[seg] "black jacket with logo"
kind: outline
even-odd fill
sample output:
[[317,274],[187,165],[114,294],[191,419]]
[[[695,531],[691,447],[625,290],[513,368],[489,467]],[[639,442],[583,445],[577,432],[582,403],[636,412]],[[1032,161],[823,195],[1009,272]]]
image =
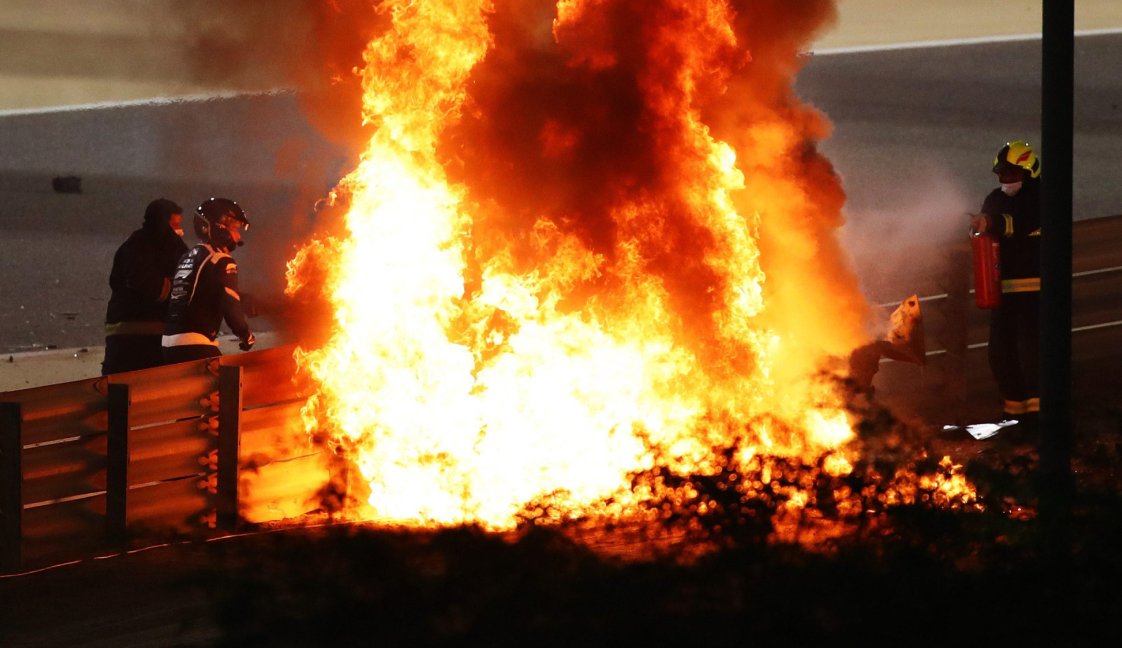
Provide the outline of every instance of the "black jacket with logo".
[[[187,334],[200,334],[213,343],[217,336],[223,319],[234,334],[243,340],[251,333],[242,308],[238,284],[237,265],[232,257],[223,250],[214,248],[207,244],[199,244],[181,258],[172,282],[170,304],[164,346],[200,343]],[[167,336],[176,336],[169,340]]]
[[[131,234],[115,253],[109,281],[112,290],[106,313],[107,334],[121,333],[160,334],[166,317],[171,281],[180,258],[188,249],[182,238],[166,225],[146,225]],[[137,323],[147,326],[153,330],[138,330]]]

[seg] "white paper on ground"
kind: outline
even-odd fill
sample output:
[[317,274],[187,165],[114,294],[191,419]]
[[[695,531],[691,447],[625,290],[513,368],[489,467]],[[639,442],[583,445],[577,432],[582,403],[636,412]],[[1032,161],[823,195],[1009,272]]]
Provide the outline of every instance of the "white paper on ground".
[[[1004,420],[997,423],[984,423],[968,425],[964,428],[969,434],[977,440],[983,440],[996,435],[1001,429],[1018,424],[1018,420]],[[943,426],[944,431],[959,429],[959,426],[949,425]]]

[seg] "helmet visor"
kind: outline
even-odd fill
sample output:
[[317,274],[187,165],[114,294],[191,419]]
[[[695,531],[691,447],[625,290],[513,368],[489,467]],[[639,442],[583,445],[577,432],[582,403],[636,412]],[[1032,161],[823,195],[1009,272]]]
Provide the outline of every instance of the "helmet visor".
[[228,214],[220,219],[218,224],[222,227],[231,231],[236,230],[243,233],[249,230],[250,225],[248,221],[239,219]]
[[1012,163],[1006,160],[1000,160],[993,166],[993,172],[996,174],[1013,171],[1022,172],[1026,170],[1022,166]]

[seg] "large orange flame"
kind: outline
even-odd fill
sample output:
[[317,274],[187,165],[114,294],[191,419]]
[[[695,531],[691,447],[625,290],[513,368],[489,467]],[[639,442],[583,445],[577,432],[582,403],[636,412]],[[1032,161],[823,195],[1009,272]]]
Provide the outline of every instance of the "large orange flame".
[[306,427],[345,452],[370,489],[362,516],[379,521],[424,525],[472,522],[496,529],[510,528],[527,505],[548,497],[555,515],[622,515],[650,493],[631,489],[629,475],[658,465],[680,473],[718,470],[718,450],[732,448],[741,463],[760,455],[820,458],[840,474],[848,468],[843,446],[854,435],[838,390],[822,373],[832,359],[860,343],[866,307],[833,239],[843,199],[838,181],[812,144],[826,133],[823,119],[796,101],[789,87],[800,45],[834,10],[826,1],[782,11],[783,4],[713,0],[560,0],[554,8],[529,0],[386,0],[377,7],[393,24],[364,51],[364,116],[373,134],[359,165],[334,192],[346,209],[346,235],[310,242],[289,265],[289,292],[322,288],[334,308],[334,332],[325,346],[297,351],[298,362],[319,388],[304,410]]

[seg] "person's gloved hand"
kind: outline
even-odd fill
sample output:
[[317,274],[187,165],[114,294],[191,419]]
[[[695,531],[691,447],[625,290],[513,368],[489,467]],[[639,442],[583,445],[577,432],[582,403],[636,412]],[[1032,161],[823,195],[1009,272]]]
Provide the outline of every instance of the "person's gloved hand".
[[987,232],[988,227],[988,220],[986,214],[969,214],[971,221],[971,230],[979,234]]
[[241,340],[239,344],[239,348],[243,351],[249,351],[254,345],[256,341],[255,336],[250,332],[246,337]]

